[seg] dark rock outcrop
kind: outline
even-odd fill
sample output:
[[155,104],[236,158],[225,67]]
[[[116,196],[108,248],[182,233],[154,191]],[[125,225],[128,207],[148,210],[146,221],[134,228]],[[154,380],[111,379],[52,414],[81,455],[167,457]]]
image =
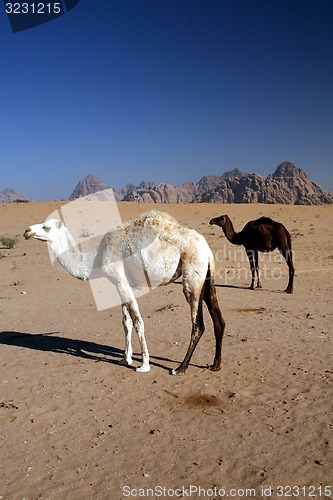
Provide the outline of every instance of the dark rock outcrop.
[[179,186],[173,186],[169,184],[142,181],[138,187],[131,190],[124,196],[123,200],[126,201],[147,202],[160,203],[190,203],[194,198],[196,191],[196,185],[190,181]]

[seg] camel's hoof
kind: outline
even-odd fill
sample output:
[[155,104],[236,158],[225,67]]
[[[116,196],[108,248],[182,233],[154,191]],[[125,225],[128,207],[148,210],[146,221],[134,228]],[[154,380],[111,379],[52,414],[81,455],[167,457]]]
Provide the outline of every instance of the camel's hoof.
[[123,359],[119,361],[119,364],[123,366],[129,366],[133,364],[133,361],[132,360],[128,361],[124,358]]
[[212,371],[220,371],[221,367],[220,365],[216,365],[212,364],[214,365],[207,365],[207,368]]
[[285,293],[290,294],[294,293],[293,292],[293,290],[291,289],[285,289]]
[[150,370],[150,366],[148,365],[143,365],[141,366],[137,368],[136,367],[136,372],[143,373],[149,372]]
[[177,375],[184,374],[185,372],[185,370],[180,370],[177,368],[178,369],[174,369],[170,370],[170,374],[173,375]]

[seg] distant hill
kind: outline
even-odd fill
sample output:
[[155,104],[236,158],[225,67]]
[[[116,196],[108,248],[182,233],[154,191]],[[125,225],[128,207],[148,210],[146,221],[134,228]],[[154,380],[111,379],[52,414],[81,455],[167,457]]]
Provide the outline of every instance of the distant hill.
[[[77,184],[69,198],[69,200],[73,200],[100,191],[110,188],[112,186],[108,186],[102,181],[94,175],[89,174]],[[116,201],[123,197],[112,187]]]
[[8,188],[1,191],[0,192],[0,201],[1,203],[22,202],[27,202],[31,201],[30,199],[23,195],[19,193],[14,189],[13,189]]

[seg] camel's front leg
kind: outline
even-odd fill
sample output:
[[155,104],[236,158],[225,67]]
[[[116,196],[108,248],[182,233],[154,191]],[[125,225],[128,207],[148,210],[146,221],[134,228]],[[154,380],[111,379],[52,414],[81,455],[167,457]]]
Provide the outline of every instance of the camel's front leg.
[[124,358],[120,362],[120,364],[125,365],[132,365],[133,361],[132,360],[132,345],[131,340],[133,325],[133,323],[126,304],[123,304],[122,309],[122,315],[123,313],[122,321],[125,334],[125,347]]
[[252,289],[254,289],[255,283],[255,276],[256,272],[255,265],[255,258],[254,251],[252,250],[246,250],[247,255],[249,260],[250,265],[251,277],[251,284],[249,288]]
[[142,365],[135,370],[139,372],[146,372],[150,371],[149,358],[149,354],[144,334],[144,324],[140,313],[139,308],[132,289],[131,288],[124,278],[117,282],[117,289],[123,305],[123,323],[125,331],[126,342],[125,349],[125,353],[123,363],[130,364],[132,363],[132,352],[131,339],[132,325],[135,329],[139,339],[142,356]]
[[149,354],[145,338],[144,331],[144,323],[139,310],[136,299],[128,304],[129,311],[133,324],[138,336],[140,344],[142,356],[142,365],[135,370],[138,372],[150,372],[149,358]]

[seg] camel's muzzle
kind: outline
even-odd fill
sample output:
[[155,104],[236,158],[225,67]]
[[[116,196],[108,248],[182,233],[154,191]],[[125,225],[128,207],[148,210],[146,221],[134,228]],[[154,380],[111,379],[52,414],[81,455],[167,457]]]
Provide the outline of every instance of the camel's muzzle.
[[224,223],[224,219],[222,215],[221,217],[212,218],[209,223],[211,224],[209,225],[216,225],[220,227],[222,227]]
[[32,228],[28,228],[24,233],[23,235],[26,240],[31,238],[37,234],[30,229]]

